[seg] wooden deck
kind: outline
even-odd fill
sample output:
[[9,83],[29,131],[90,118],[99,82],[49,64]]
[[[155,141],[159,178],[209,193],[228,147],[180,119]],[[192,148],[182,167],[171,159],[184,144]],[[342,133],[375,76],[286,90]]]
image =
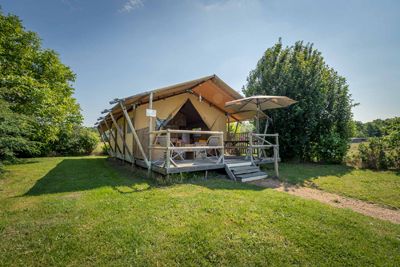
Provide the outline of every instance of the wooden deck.
[[[168,168],[163,166],[164,162],[158,161],[152,163],[152,170],[156,172],[164,175],[176,173],[201,171],[210,170],[224,169],[227,165],[232,167],[239,166],[244,166],[251,165],[251,160],[247,159],[243,156],[225,156],[224,163],[216,163],[219,159],[216,157],[212,157],[204,159],[186,160],[176,160],[177,166],[172,165]],[[261,160],[253,160],[258,165],[265,164],[274,162],[273,158],[269,158]],[[136,164],[144,168],[148,168],[146,164],[143,160],[136,160]]]
[[[279,176],[278,168],[279,152],[278,134],[262,134],[248,133],[246,136],[235,137],[224,143],[224,132],[189,130],[176,130],[168,129],[166,130],[152,131],[148,134],[155,140],[148,146],[148,156],[143,150],[142,157],[139,159],[130,153],[128,158],[123,154],[113,151],[109,154],[142,167],[161,174],[166,175],[177,173],[191,172],[224,169],[228,175],[230,179],[242,181],[256,179],[268,176],[257,166],[262,164],[273,163],[276,177]],[[180,135],[186,134],[205,135],[210,135],[206,143],[191,143],[183,145],[179,143],[172,143],[171,134]],[[191,152],[194,159],[185,159],[184,153]],[[157,156],[152,160],[153,151],[160,151],[159,155],[164,155],[163,157]],[[273,157],[269,157],[272,153],[266,152],[270,149],[273,149]],[[276,142],[270,141],[266,138],[275,139]],[[242,148],[247,153],[241,153]],[[177,160],[178,156],[182,160]],[[248,140],[244,139],[247,135]]]

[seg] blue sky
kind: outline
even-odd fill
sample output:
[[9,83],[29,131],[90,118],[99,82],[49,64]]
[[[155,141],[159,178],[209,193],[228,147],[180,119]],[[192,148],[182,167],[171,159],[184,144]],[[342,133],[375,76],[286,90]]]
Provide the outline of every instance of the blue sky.
[[284,45],[290,45],[299,40],[313,43],[316,48],[321,51],[327,63],[347,79],[353,98],[361,104],[353,110],[355,119],[365,121],[396,116],[400,116],[400,1],[316,1],[206,0],[107,0],[100,1],[78,0],[2,0],[0,4],[4,12],[19,15],[27,29],[37,32],[43,40],[43,46],[57,51],[65,64],[69,65],[77,75],[75,96],[81,105],[86,125],[92,125],[103,109],[109,106],[108,101],[116,97],[124,97],[148,90],[212,74],[216,74],[239,92],[250,70],[254,68],[264,51],[282,37]]

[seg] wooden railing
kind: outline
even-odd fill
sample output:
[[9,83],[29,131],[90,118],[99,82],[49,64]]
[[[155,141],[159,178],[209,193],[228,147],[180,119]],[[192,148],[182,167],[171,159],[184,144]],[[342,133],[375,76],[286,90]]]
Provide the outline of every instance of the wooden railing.
[[[252,162],[254,163],[254,156],[258,157],[261,161],[264,159],[268,158],[268,150],[272,148],[273,150],[273,154],[272,158],[274,163],[274,167],[276,176],[279,177],[278,163],[279,159],[279,134],[259,134],[253,133],[249,135],[249,147],[248,154]],[[274,138],[274,143],[267,138]]]
[[252,134],[248,132],[245,132],[241,133],[227,133],[227,137],[225,142],[225,146],[226,154],[230,155],[241,156],[247,155],[248,151],[249,143],[249,135]]
[[[172,163],[176,168],[178,165],[175,161],[173,156],[174,152],[181,152],[179,153],[188,152],[193,152],[204,151],[207,157],[207,150],[219,151],[217,158],[216,164],[224,163],[224,155],[225,153],[223,132],[215,131],[208,131],[186,130],[175,130],[169,129],[165,130],[154,131],[150,132],[150,138],[154,141],[149,149],[154,150],[161,150],[165,151],[163,168],[169,168]],[[176,134],[180,135],[185,134],[196,134],[214,136],[218,137],[218,145],[210,145],[206,142],[205,145],[201,145],[189,144],[189,146],[174,146],[171,140],[171,134]],[[157,140],[158,137],[166,138],[165,142],[165,146],[157,146],[154,144]]]

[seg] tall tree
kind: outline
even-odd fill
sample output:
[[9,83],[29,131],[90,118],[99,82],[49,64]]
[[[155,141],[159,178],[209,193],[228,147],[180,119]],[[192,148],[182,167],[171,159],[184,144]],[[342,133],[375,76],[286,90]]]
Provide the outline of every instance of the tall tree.
[[315,161],[338,162],[342,160],[348,148],[347,142],[352,133],[352,110],[353,104],[345,78],[338,75],[336,71],[326,64],[320,52],[313,48],[312,44],[305,44],[301,41],[296,42],[293,46],[283,47],[280,39],[274,46],[266,50],[263,56],[259,61],[255,69],[251,71],[247,79],[247,84],[243,87],[243,91],[246,96],[261,94],[266,95],[283,95],[294,99],[299,102],[286,109],[280,109],[268,111],[274,122],[272,128],[275,131],[280,133],[280,139],[282,158],[295,158],[307,161]]
[[0,98],[9,110],[20,115],[19,120],[29,119],[30,130],[29,139],[42,146],[42,151],[48,144],[57,140],[61,131],[72,131],[73,127],[80,124],[82,120],[79,106],[73,96],[74,90],[71,83],[75,81],[75,75],[68,66],[62,64],[57,53],[49,49],[43,49],[39,37],[33,32],[25,30],[19,18],[13,15],[5,15],[0,11]]

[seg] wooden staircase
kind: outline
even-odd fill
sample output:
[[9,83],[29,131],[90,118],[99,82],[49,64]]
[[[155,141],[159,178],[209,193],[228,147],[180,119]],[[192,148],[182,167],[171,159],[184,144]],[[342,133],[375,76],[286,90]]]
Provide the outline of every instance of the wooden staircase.
[[245,163],[227,164],[225,166],[225,170],[228,175],[230,179],[237,181],[245,182],[257,180],[267,178],[268,176],[266,172],[261,171],[259,167],[254,165],[253,166],[251,162],[243,162]]

